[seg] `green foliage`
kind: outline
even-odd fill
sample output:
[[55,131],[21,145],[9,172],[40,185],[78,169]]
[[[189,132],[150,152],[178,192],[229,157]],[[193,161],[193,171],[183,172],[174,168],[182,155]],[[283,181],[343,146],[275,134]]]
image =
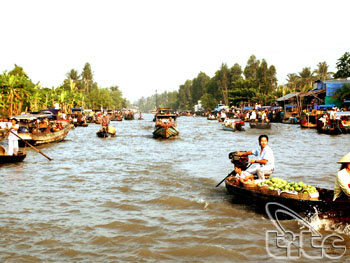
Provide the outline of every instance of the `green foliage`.
[[333,97],[335,99],[341,101],[339,102],[343,102],[345,100],[350,100],[350,84],[345,84],[341,87],[343,88],[338,89],[335,93]]
[[201,103],[203,108],[206,109],[212,109],[216,107],[217,103],[216,99],[212,97],[213,96],[207,93],[205,93],[201,98]]
[[338,71],[335,73],[334,78],[345,78],[350,77],[350,53],[348,52],[346,52],[342,57],[338,59],[337,66]]
[[81,75],[74,69],[67,73],[66,78],[61,86],[54,88],[41,88],[39,84],[34,84],[28,77],[22,67],[15,65],[15,68],[8,73],[5,72],[0,75],[0,111],[10,116],[18,114],[24,111],[38,111],[46,108],[53,107],[56,102],[60,104],[64,111],[68,112],[71,107],[80,107],[98,109],[101,107],[106,108],[120,108],[128,106],[128,102],[123,96],[117,85],[109,88],[99,88],[96,82],[94,82],[90,64],[86,63]]
[[157,102],[158,107],[163,108],[170,108],[175,110],[179,108],[179,101],[178,97],[179,95],[178,91],[168,92],[166,91],[160,94],[155,94],[151,96],[146,98],[142,97],[135,103],[139,108],[141,112],[146,112],[151,111],[156,109],[156,100]]
[[328,66],[326,62],[325,61],[323,62],[319,62],[317,66],[317,70],[316,68],[313,72],[315,75],[316,79],[318,79],[322,81],[331,79],[331,76],[335,73],[331,72],[328,72]]

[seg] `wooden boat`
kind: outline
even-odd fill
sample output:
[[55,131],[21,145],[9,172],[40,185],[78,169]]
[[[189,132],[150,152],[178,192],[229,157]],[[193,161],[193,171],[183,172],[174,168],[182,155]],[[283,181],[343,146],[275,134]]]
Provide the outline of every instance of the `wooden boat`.
[[177,136],[179,133],[177,126],[176,120],[177,116],[176,114],[170,114],[171,110],[167,111],[169,112],[164,112],[163,109],[159,109],[158,113],[156,113],[155,118],[155,122],[156,122],[154,131],[153,132],[153,137],[156,138],[163,138],[167,139],[168,138]]
[[[71,127],[68,120],[52,120],[50,115],[44,114],[23,114],[15,117],[19,122],[20,129],[19,127],[18,135],[24,140],[28,142],[33,145],[37,145],[61,141],[65,139],[69,132]],[[39,124],[39,120],[45,120],[44,119],[51,120],[47,122],[50,124],[45,128],[40,128]],[[23,147],[25,143],[21,140],[19,140],[19,146]]]
[[270,129],[271,127],[271,123],[269,122],[264,122],[264,123],[260,121],[250,120],[249,122],[250,128],[265,129]]
[[230,120],[226,120],[224,124],[222,126],[223,130],[228,131],[233,131],[231,132],[240,131],[244,131],[244,128],[241,126],[244,126],[244,121],[243,121],[239,119],[234,119],[232,120],[228,119]]
[[7,155],[7,153],[4,147],[2,146],[0,146],[0,164],[11,163],[21,162],[25,159],[26,155],[26,153],[21,151],[18,151],[17,155]]
[[98,137],[103,138],[114,137],[116,135],[116,131],[115,127],[111,126],[108,126],[108,131],[107,131],[103,128],[100,129],[96,134]]
[[300,125],[303,128],[317,128],[317,120],[318,116],[315,114],[306,113],[301,116]]
[[74,126],[77,127],[88,127],[88,123],[84,121],[85,122],[74,122]]
[[337,222],[341,222],[350,223],[350,200],[338,200],[333,201],[333,190],[318,188],[319,196],[318,200],[306,200],[287,197],[280,195],[273,195],[245,188],[241,186],[236,186],[228,177],[225,181],[226,187],[229,193],[235,196],[235,201],[245,203],[256,206],[255,208],[262,211],[265,209],[265,205],[270,202],[275,202],[286,206],[299,214],[304,216],[308,215],[309,216],[317,211],[319,218],[331,219]]
[[217,120],[217,117],[214,115],[208,115],[207,120]]
[[350,133],[350,112],[348,111],[346,112],[336,112],[333,119],[330,119],[330,115],[329,113],[325,113],[322,117],[317,119],[317,131],[320,133],[332,135],[346,134]]
[[12,163],[21,162],[25,159],[26,155],[25,153],[19,151],[17,155],[0,155],[0,164],[8,163]]
[[125,112],[124,115],[124,119],[127,120],[134,120],[134,112],[132,111],[127,111],[129,112]]
[[341,128],[341,121],[339,120],[328,120],[326,124],[321,120],[317,120],[317,131],[320,133],[332,135],[337,135],[345,133],[347,133],[347,131],[345,129],[343,133],[343,131]]
[[286,118],[282,120],[282,123],[287,124],[299,124],[300,121],[299,120],[297,117],[288,117],[290,118]]

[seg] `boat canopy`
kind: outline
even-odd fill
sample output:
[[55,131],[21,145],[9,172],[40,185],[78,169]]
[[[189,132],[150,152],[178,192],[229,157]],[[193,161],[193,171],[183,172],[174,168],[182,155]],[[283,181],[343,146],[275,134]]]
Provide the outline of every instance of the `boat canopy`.
[[259,110],[262,109],[268,109],[272,106],[261,106],[259,109]]
[[251,106],[246,106],[242,108],[244,109],[242,110],[249,110],[254,108]]
[[350,111],[346,111],[344,112],[336,112],[336,116],[350,116]]
[[53,108],[50,108],[40,111],[40,113],[49,113],[55,115],[57,115],[60,110],[60,109]]
[[157,114],[157,116],[155,117],[159,118],[163,118],[161,119],[166,118],[170,118],[170,117],[174,119],[178,118],[177,117],[177,115],[175,114],[167,114],[163,115],[161,114]]
[[325,105],[315,105],[315,109],[328,108],[332,108],[336,105],[332,104],[327,104]]
[[71,108],[71,114],[72,114],[76,112],[83,112],[83,108]]
[[41,113],[37,114],[24,114],[11,117],[14,118],[18,120],[28,120],[32,121],[38,119],[53,118],[53,115],[51,114],[44,113]]

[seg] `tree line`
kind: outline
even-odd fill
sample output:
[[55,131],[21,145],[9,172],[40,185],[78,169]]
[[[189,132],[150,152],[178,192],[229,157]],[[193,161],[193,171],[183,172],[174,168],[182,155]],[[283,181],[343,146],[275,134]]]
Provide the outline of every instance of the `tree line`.
[[100,88],[94,80],[90,64],[86,63],[81,73],[74,69],[70,70],[67,74],[61,85],[56,88],[51,88],[41,87],[40,83],[33,83],[22,67],[15,65],[14,69],[8,72],[4,72],[0,76],[0,115],[5,116],[10,116],[19,114],[22,112],[36,112],[40,110],[53,107],[54,103],[59,103],[61,107],[65,112],[69,112],[70,108],[81,107],[90,109],[111,108],[113,109],[126,107],[129,103],[123,96],[118,86],[114,86],[106,88]]
[[[253,55],[250,56],[244,69],[236,62],[231,68],[226,63],[222,63],[220,67],[211,78],[206,73],[200,72],[194,79],[185,81],[185,83],[180,85],[177,91],[160,93],[146,98],[143,97],[136,102],[141,111],[148,111],[158,107],[167,107],[182,110],[191,110],[200,100],[204,109],[214,109],[219,102],[229,105],[241,106],[245,103],[251,104],[256,103],[263,105],[273,105],[276,99],[285,95],[291,92],[306,92],[311,90],[315,80],[327,80],[333,78],[343,78],[350,77],[350,53],[346,52],[338,61],[337,66],[337,73],[329,72],[329,65],[325,62],[319,62],[314,69],[307,67],[302,68],[300,72],[288,74],[286,79],[287,83],[283,85],[278,85],[276,75],[276,69],[274,65],[269,65],[265,59],[259,60]],[[345,91],[345,96],[350,95],[344,86],[342,95]]]

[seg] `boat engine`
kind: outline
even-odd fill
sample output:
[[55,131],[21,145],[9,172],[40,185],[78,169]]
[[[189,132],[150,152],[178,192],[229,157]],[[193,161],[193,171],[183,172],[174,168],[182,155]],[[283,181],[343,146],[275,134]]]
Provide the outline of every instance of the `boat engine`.
[[246,170],[248,167],[249,161],[249,157],[247,156],[239,156],[237,155],[237,151],[229,153],[229,158],[234,165],[240,164],[243,167],[242,170]]

